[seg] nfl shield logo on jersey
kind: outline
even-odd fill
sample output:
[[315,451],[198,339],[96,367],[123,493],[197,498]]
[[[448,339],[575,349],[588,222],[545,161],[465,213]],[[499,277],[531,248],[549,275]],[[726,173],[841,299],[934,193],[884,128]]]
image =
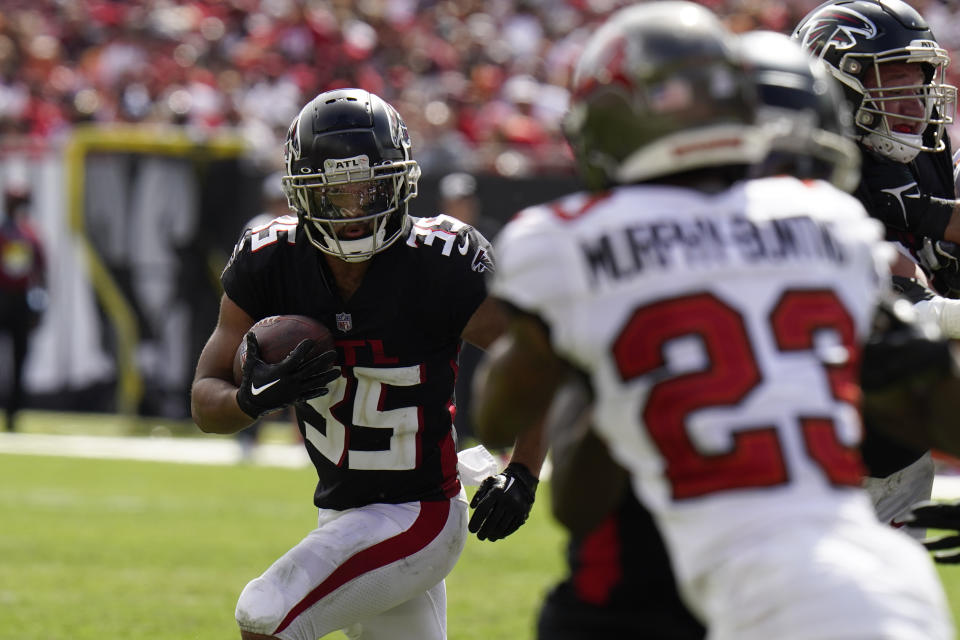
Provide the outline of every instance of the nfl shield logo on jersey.
[[353,328],[352,322],[352,318],[350,313],[337,313],[335,317],[336,317],[336,325],[338,329],[342,332],[348,332]]

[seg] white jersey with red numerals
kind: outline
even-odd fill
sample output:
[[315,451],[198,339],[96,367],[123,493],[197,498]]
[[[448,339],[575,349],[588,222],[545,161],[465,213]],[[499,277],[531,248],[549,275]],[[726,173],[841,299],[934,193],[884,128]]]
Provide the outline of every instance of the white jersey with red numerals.
[[589,375],[595,392],[595,425],[616,459],[631,472],[634,487],[661,527],[682,590],[692,609],[704,618],[713,638],[953,638],[943,594],[929,559],[917,543],[879,524],[860,483],[863,471],[856,448],[862,433],[857,407],[859,355],[886,272],[891,249],[881,241],[882,230],[855,199],[824,183],[782,177],[748,181],[714,195],[671,186],[635,185],[599,194],[578,194],[521,212],[502,232],[495,247],[498,264],[491,293],[546,322],[555,352]]

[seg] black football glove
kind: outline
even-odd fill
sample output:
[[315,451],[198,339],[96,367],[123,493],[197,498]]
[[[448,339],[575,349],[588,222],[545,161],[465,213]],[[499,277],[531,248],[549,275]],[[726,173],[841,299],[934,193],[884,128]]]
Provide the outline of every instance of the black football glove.
[[[908,296],[913,300],[922,299],[925,294],[932,298],[931,293],[913,280],[896,276],[892,279],[894,288],[904,292],[904,296],[890,296],[882,298],[875,312],[871,333],[863,348],[860,383],[866,393],[879,392],[895,387],[920,391],[929,386],[926,382],[928,378],[939,378],[951,371],[952,359],[948,341],[942,338],[937,330],[924,324],[918,319]],[[929,374],[926,378],[920,377]]]
[[946,295],[960,290],[960,246],[952,242],[941,240],[933,240],[929,238],[924,238],[922,247],[918,252],[921,261],[933,276],[933,282],[936,289]]
[[934,552],[933,557],[935,562],[943,564],[960,564],[960,501],[944,502],[925,501],[914,506],[911,511],[910,518],[906,523],[908,527],[951,530],[948,534],[933,538],[928,538],[923,541],[923,545],[929,550]]
[[539,481],[529,471],[525,465],[511,462],[500,474],[486,478],[477,490],[469,506],[475,510],[468,524],[469,531],[476,534],[480,540],[496,541],[509,535],[518,529],[527,519],[535,500],[535,494]]
[[278,409],[328,393],[327,385],[341,375],[339,369],[333,365],[337,356],[335,349],[316,354],[315,342],[307,339],[300,342],[286,358],[277,364],[266,363],[260,357],[259,347],[255,334],[251,331],[246,334],[246,352],[241,383],[236,395],[238,405],[249,416],[257,418],[267,412]]

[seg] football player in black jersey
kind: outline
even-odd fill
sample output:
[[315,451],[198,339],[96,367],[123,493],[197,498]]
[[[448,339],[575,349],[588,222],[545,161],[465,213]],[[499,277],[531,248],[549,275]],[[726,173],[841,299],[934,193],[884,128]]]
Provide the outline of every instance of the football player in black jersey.
[[829,0],[810,12],[797,26],[794,35],[807,51],[822,61],[842,86],[856,125],[855,137],[863,153],[862,181],[856,193],[871,214],[885,223],[891,238],[901,244],[920,260],[925,239],[960,242],[960,211],[955,196],[952,175],[950,143],[944,126],[953,122],[956,106],[956,88],[946,83],[943,75],[950,59],[947,51],[939,45],[922,15],[902,0]]
[[585,382],[573,376],[557,394],[547,421],[553,468],[550,485],[552,515],[571,533],[567,551],[568,575],[548,593],[539,614],[537,628],[537,640],[591,640],[595,638],[656,638],[660,640],[700,640],[705,637],[705,629],[686,607],[680,598],[665,546],[651,515],[632,492],[627,472],[611,458],[605,445],[590,427],[590,394]]
[[[457,445],[452,423],[458,352],[463,339],[485,349],[503,330],[506,318],[487,299],[485,272],[492,268],[490,246],[480,232],[449,216],[415,219],[408,215],[408,201],[416,196],[419,166],[411,157],[407,128],[394,108],[377,96],[356,88],[318,94],[295,118],[286,137],[283,185],[296,216],[284,216],[242,237],[222,275],[224,291],[217,325],[200,355],[192,390],[192,417],[204,432],[236,433],[264,413],[292,404],[307,451],[319,477],[313,501],[319,509],[319,526],[243,590],[235,612],[243,639],[312,640],[343,628],[352,639],[439,640],[446,637],[444,576],[452,569],[466,541],[468,508],[457,472]],[[468,527],[482,538],[498,539],[518,528],[529,513],[545,453],[539,435],[517,441],[509,467],[484,482],[473,499],[476,509]],[[264,362],[250,327],[261,318],[282,314],[308,315],[332,329],[337,349],[319,354],[305,341],[278,365]],[[248,349],[239,388],[234,383],[231,363],[242,340]]]
[[[956,88],[944,82],[944,71],[950,56],[938,43],[922,15],[901,0],[829,0],[810,12],[796,28],[794,36],[810,54],[821,60],[842,86],[855,123],[855,138],[862,152],[862,180],[854,193],[871,215],[884,223],[888,239],[896,243],[901,253],[893,269],[895,287],[913,299],[921,316],[934,320],[947,337],[960,338],[960,300],[954,299],[960,291],[960,252],[954,242],[960,242],[960,206],[957,202],[952,172],[951,149],[945,126],[953,121],[956,105]],[[911,504],[929,498],[935,472],[929,451],[892,440],[868,421],[862,451],[870,475],[865,482],[882,520],[898,528],[906,522]],[[910,529],[912,535],[923,536],[921,529]]]

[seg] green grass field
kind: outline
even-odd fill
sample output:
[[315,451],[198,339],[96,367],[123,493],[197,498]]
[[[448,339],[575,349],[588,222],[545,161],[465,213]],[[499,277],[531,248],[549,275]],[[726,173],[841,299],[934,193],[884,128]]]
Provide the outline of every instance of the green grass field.
[[[315,513],[311,504],[314,470],[235,466],[215,466],[11,455],[0,455],[0,640],[188,640],[237,640],[233,609],[242,586],[296,542],[315,524]],[[471,536],[460,562],[447,579],[450,640],[532,639],[535,614],[546,589],[563,574],[563,534],[549,517],[546,486],[541,488],[533,516],[519,532],[498,543],[481,542]],[[956,618],[960,621],[960,569],[949,567],[940,570]]]
[[[312,469],[287,469],[244,466],[212,466],[26,456],[0,455],[0,640],[139,640],[235,640],[239,637],[232,614],[241,588],[316,525],[311,500],[315,475]],[[550,518],[544,490],[529,523],[509,539],[493,543],[470,539],[458,566],[447,579],[450,640],[531,639],[536,609],[546,589],[562,575],[563,536]]]

